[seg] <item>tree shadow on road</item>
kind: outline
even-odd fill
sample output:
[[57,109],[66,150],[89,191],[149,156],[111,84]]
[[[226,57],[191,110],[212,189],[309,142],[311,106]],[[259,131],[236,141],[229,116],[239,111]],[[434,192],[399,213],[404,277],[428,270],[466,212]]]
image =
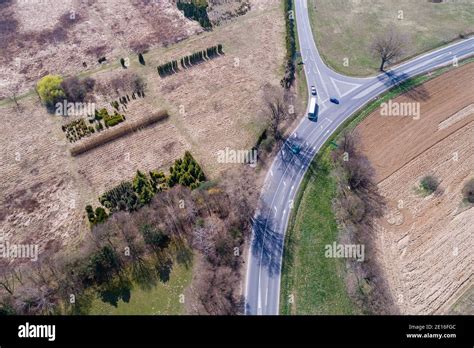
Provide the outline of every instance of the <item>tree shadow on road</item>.
[[376,77],[388,87],[397,87],[403,93],[410,98],[417,101],[425,101],[429,99],[430,95],[427,89],[423,85],[419,85],[415,87],[410,79],[409,75],[405,73],[397,73],[393,71],[388,71],[383,74]]
[[[289,137],[285,142],[282,149],[279,153],[280,160],[283,165],[281,169],[283,172],[285,177],[290,178],[296,177],[301,170],[306,170],[310,165],[314,155],[314,151],[312,151],[311,147],[307,146],[303,139],[299,137]],[[299,148],[299,150],[295,152],[295,148]]]
[[284,239],[282,234],[275,231],[272,216],[272,211],[264,206],[252,220],[253,231],[252,250],[253,254],[268,271],[271,276],[279,273],[280,271],[281,257],[283,249]]

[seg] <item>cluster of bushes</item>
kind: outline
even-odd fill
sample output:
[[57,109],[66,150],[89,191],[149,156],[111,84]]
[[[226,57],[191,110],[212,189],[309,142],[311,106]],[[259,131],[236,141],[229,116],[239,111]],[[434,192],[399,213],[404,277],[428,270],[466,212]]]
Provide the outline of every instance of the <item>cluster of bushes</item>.
[[66,95],[61,85],[63,81],[62,77],[58,75],[48,75],[44,77],[37,83],[36,90],[42,102],[49,108],[53,108],[56,103],[61,101],[65,99]]
[[196,0],[186,1],[178,0],[177,5],[178,9],[184,13],[185,17],[199,22],[200,25],[205,29],[211,29],[212,25],[208,17],[207,10],[208,5],[206,0]]
[[470,179],[464,186],[462,191],[465,201],[471,204],[474,204],[474,179]]
[[281,81],[281,85],[286,88],[290,88],[293,83],[295,78],[295,69],[296,47],[296,39],[294,19],[290,14],[293,10],[293,0],[285,0],[284,4],[285,6],[286,33],[286,46],[287,52],[285,74]]
[[221,54],[224,54],[222,44],[218,44],[217,46],[213,46],[206,49],[205,52],[206,55],[208,59],[212,59]]
[[92,123],[96,122],[96,129],[99,131],[103,129],[103,127],[101,121],[103,121],[106,128],[112,127],[124,121],[125,121],[125,116],[121,114],[119,114],[115,111],[115,109],[113,114],[109,114],[106,108],[103,108],[99,110],[95,110],[95,113],[94,118],[88,120]]
[[53,112],[56,104],[65,100],[70,103],[83,102],[87,99],[88,94],[93,91],[95,84],[95,80],[91,78],[80,79],[76,77],[72,77],[64,79],[59,75],[47,75],[38,81],[36,88],[38,95],[45,106],[47,107],[48,111]]
[[169,62],[164,64],[157,67],[158,72],[161,78],[178,72],[179,71],[178,66],[178,64],[176,60]]
[[123,182],[119,185],[108,191],[99,197],[99,202],[112,213],[120,211],[136,211],[141,207],[149,203],[156,193],[163,190],[166,186],[166,177],[163,172],[151,171],[148,175],[138,170],[132,182]]
[[222,44],[218,44],[218,45],[210,47],[204,50],[196,52],[190,55],[184,57],[180,59],[181,66],[185,69],[195,64],[198,64],[206,60],[212,59],[224,53]]
[[62,126],[62,129],[66,134],[67,139],[71,142],[75,142],[84,137],[86,137],[90,135],[95,132],[95,128],[91,126],[87,126],[85,121],[82,117],[81,119],[76,120]]
[[131,97],[127,94],[118,98],[118,100],[113,100],[115,101],[110,102],[110,104],[115,110],[119,111],[121,105],[123,110],[127,109],[128,102],[132,100],[136,100],[138,96],[139,97],[144,99],[145,95],[144,91],[137,90],[137,91],[132,92]]
[[180,60],[181,64],[182,68],[186,68],[190,65],[198,64],[204,61],[204,55],[203,51],[199,51],[191,54],[192,55],[186,56]]
[[[66,125],[62,125],[62,129],[66,134],[67,139],[71,142],[75,142],[82,138],[90,135],[96,131],[99,132],[103,130],[105,125],[106,128],[112,127],[124,121],[125,121],[125,116],[114,111],[114,114],[109,114],[106,108],[103,108],[99,110],[95,110],[95,114],[93,118],[89,117],[89,123],[92,124],[88,126],[86,124],[85,119],[82,118],[71,122]],[[91,126],[95,123],[95,127]]]
[[173,187],[174,185],[179,184],[193,189],[197,188],[200,184],[205,181],[205,176],[201,168],[188,151],[186,151],[183,159],[179,159],[175,161],[174,165],[170,169],[170,174],[167,179],[167,183],[169,187]]
[[[122,183],[108,191],[99,197],[99,202],[112,213],[120,211],[133,211],[137,210],[140,206],[139,199],[136,192],[134,190],[132,183],[128,182],[122,182]],[[140,173],[138,170],[137,175]]]
[[[200,184],[206,180],[204,173],[199,165],[188,151],[186,151],[183,159],[178,159],[170,169],[170,175],[166,176],[163,172],[155,171],[151,171],[148,175],[140,171],[137,172],[132,182],[123,182],[117,186],[106,192],[99,197],[99,203],[112,214],[121,211],[135,211],[145,205],[149,204],[156,193],[177,185],[181,185],[193,189],[197,188]],[[87,205],[86,210],[89,222],[93,225],[105,221],[108,216],[102,207],[98,214],[97,208],[94,212],[92,206]]]
[[[222,44],[218,44],[218,45],[210,47],[204,50],[193,53],[180,59],[180,64],[183,69],[186,69],[194,65],[217,57],[220,55],[224,54]],[[172,61],[164,64],[157,67],[158,72],[161,77],[165,77],[171,75],[180,71],[177,60]]]
[[[115,110],[113,115],[107,114],[103,116],[103,118],[105,125],[107,128],[112,127],[124,121],[125,120],[125,116],[121,114],[118,114]],[[105,110],[107,109],[103,109],[101,110]]]
[[437,189],[439,185],[439,183],[438,179],[431,175],[425,175],[420,181],[420,188],[423,193],[428,195],[434,193]]
[[91,205],[87,205],[86,207],[86,211],[89,222],[93,225],[104,222],[108,217],[108,215],[105,210],[105,209],[101,207],[97,207],[94,211]]

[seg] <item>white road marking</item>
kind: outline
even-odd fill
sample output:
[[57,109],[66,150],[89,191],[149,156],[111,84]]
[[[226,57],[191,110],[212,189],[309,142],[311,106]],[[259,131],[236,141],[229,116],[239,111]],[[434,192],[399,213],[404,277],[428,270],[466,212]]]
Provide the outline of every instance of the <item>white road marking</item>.
[[[350,93],[362,85],[358,83],[354,83],[338,80],[331,77],[330,78],[332,83],[337,92],[340,97],[344,97],[346,95]],[[337,84],[342,84],[354,86],[352,88],[347,91],[343,93],[342,94]]]
[[[269,287],[267,283],[265,298],[265,305],[267,308],[268,300],[268,295]],[[271,265],[271,254],[270,256],[269,262]]]
[[359,99],[367,95],[379,87],[383,86],[383,82],[378,81],[368,88],[365,89],[355,96],[354,95],[353,99]]

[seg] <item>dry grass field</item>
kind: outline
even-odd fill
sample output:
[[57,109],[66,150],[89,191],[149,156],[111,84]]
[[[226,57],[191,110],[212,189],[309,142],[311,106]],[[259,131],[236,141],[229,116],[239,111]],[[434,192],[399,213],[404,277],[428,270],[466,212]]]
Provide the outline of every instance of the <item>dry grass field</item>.
[[[419,121],[409,117],[383,117],[378,110],[363,121],[357,128],[362,140],[362,148],[376,170],[376,176],[380,192],[387,199],[387,213],[378,222],[377,234],[378,254],[387,276],[391,291],[402,313],[409,314],[419,314],[446,313],[447,307],[472,286],[473,243],[472,245],[474,209],[462,201],[461,191],[466,181],[473,177],[474,159],[474,111],[472,107],[474,102],[474,63],[453,70],[418,87],[426,98],[420,102],[421,115]],[[435,193],[424,197],[416,188],[424,175],[432,175],[439,179],[440,185]],[[409,96],[403,95],[393,100],[397,102],[415,102]]]
[[[56,247],[73,247],[89,229],[84,210],[86,204],[98,204],[97,197],[107,189],[133,177],[137,169],[143,170],[162,169],[166,171],[175,159],[182,156],[185,150],[190,150],[209,178],[217,178],[221,172],[233,166],[217,164],[217,151],[229,147],[235,149],[248,149],[254,144],[266,121],[263,96],[266,89],[279,85],[283,72],[285,49],[284,37],[285,31],[281,3],[276,1],[252,0],[252,9],[244,15],[224,22],[213,30],[183,39],[193,33],[202,32],[195,24],[185,19],[164,0],[157,10],[125,1],[91,2],[86,12],[77,11],[82,16],[63,42],[42,46],[35,41],[30,46],[15,50],[9,46],[1,58],[8,63],[0,70],[1,79],[8,82],[21,81],[25,89],[47,72],[65,75],[80,72],[95,79],[97,84],[125,71],[118,62],[118,56],[130,56],[131,64],[127,71],[140,75],[147,84],[146,96],[130,103],[125,113],[126,121],[115,127],[126,127],[127,123],[163,109],[167,110],[170,117],[139,132],[133,133],[76,157],[69,154],[72,145],[67,140],[60,126],[72,120],[48,114],[32,91],[19,99],[20,110],[16,110],[14,103],[7,100],[0,101],[0,111],[5,116],[1,129],[1,143],[2,147],[0,177],[0,228],[11,242],[22,242],[32,240],[40,245],[40,249]],[[155,66],[219,43],[223,45],[225,54],[213,60],[166,78],[159,77]],[[80,2],[71,1],[59,4],[46,16],[22,16],[22,6],[4,2],[2,11],[13,11],[18,31],[26,35],[47,24],[42,22],[46,17],[51,24],[73,5]],[[82,70],[82,62],[86,56],[86,49],[108,42],[105,56],[116,56],[116,60],[103,66]],[[149,38],[155,34],[157,42],[149,39],[151,44],[180,42],[150,49],[145,55],[146,66],[140,65],[128,47],[136,39]],[[8,54],[19,55],[27,73],[19,75]],[[96,95],[96,106],[111,109],[109,103],[117,97]],[[124,36],[123,49],[113,38],[119,34]],[[74,41],[78,39],[77,50],[69,50]],[[37,9],[38,13],[52,7],[43,6]],[[163,16],[166,20],[154,20],[155,16]],[[28,23],[27,19],[36,18],[38,22]],[[154,30],[166,32],[158,36]]]
[[[407,43],[404,53],[400,60],[421,53],[458,38],[462,35],[474,33],[474,7],[471,1],[455,1],[445,0],[439,1],[419,0],[308,0],[309,13],[314,35],[319,51],[327,63],[336,70],[349,75],[371,75],[376,73],[380,63],[371,51],[371,46],[376,36],[388,28],[393,26],[406,39]],[[349,64],[344,66],[345,58],[349,58]]]
[[[74,75],[80,72],[93,70],[100,67],[97,58],[105,56],[111,62],[133,50],[171,44],[182,40],[203,30],[198,23],[185,18],[170,0],[151,1],[125,0],[86,1],[72,0],[61,1],[47,0],[17,1],[10,0],[0,3],[0,46],[2,53],[0,57],[0,79],[2,83],[0,98],[8,96],[12,90],[26,91],[41,77],[49,73],[57,73],[63,75]],[[83,62],[87,63],[87,68],[83,68]]]

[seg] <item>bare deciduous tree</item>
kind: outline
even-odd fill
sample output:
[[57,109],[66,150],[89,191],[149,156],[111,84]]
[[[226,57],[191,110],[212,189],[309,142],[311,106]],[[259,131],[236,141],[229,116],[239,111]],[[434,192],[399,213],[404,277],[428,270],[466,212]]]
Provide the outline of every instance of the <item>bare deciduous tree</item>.
[[386,31],[377,36],[372,46],[372,50],[381,60],[380,71],[384,71],[384,67],[386,63],[392,62],[403,55],[406,44],[405,36],[404,38],[401,33],[392,27]]
[[270,96],[266,97],[266,102],[269,113],[270,121],[270,127],[276,141],[280,141],[283,137],[280,129],[282,122],[286,120],[288,116],[287,110],[282,96],[278,95]]
[[13,295],[15,287],[15,277],[14,277],[6,259],[0,259],[0,289],[2,288],[7,291],[10,295]]
[[21,112],[21,108],[18,102],[18,96],[20,88],[20,86],[18,85],[12,85],[7,88],[9,95],[9,97],[15,104],[17,112]]

